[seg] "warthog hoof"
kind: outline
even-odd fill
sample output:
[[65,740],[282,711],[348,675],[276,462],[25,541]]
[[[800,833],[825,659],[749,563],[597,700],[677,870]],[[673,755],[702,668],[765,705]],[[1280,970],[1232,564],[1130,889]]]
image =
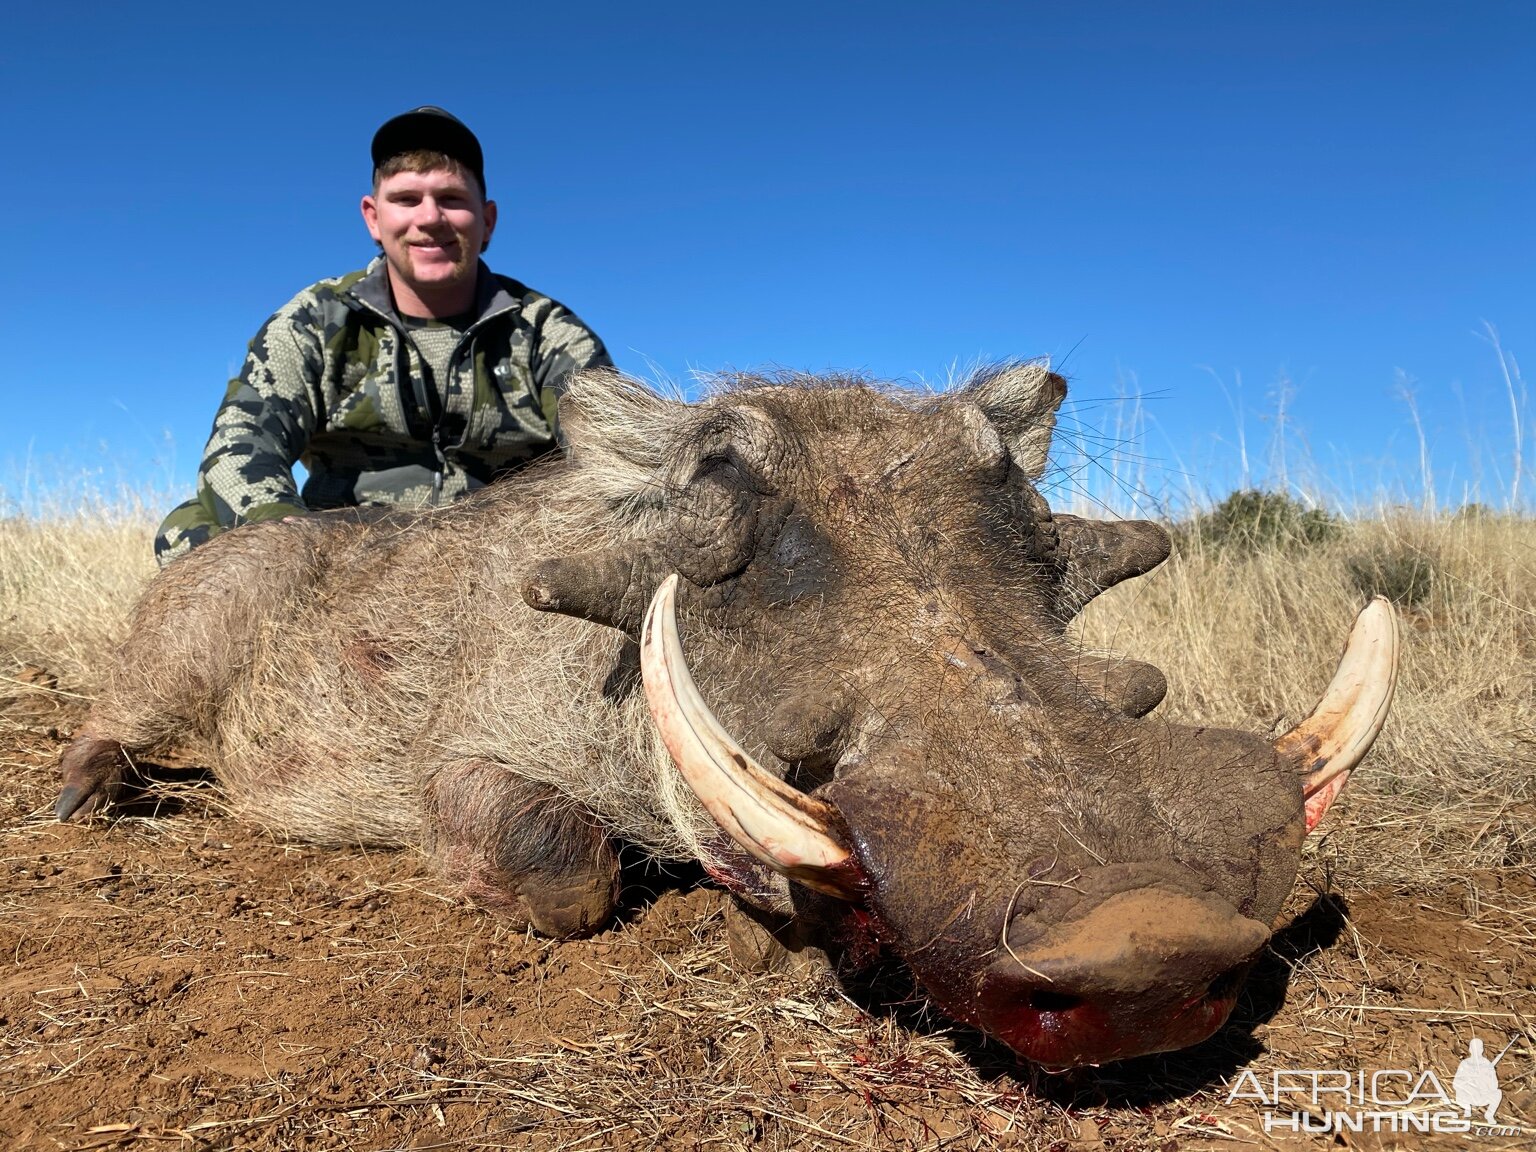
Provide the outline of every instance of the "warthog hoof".
[[470,876],[464,884],[464,894],[482,908],[506,919],[514,926],[529,927],[541,935],[558,939],[565,939],[589,936],[603,927],[612,916],[617,904],[618,888],[616,868],[604,874],[599,866],[587,874],[554,876],[533,874],[511,877],[492,869],[483,869]]
[[758,910],[732,899],[726,906],[725,921],[728,943],[733,961],[744,970],[751,972],[776,972],[803,978],[830,971],[834,967],[826,951],[805,940],[798,921]]
[[55,808],[58,819],[62,821],[103,812],[116,801],[121,793],[126,759],[122,746],[116,742],[89,735],[82,735],[77,737],[64,754],[60,763],[62,786]]

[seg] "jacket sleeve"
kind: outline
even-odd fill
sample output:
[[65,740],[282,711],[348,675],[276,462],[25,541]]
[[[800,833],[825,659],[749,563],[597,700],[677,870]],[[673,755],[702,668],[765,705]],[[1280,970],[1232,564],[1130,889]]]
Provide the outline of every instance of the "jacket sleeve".
[[219,409],[199,468],[198,501],[213,513],[222,529],[244,522],[272,519],[306,510],[293,477],[293,464],[300,459],[317,427],[323,362],[320,321],[302,296],[274,315],[255,336],[239,376],[231,380],[224,400]]
[[571,374],[582,369],[613,366],[613,362],[600,338],[576,315],[558,303],[554,303],[537,327],[530,360],[531,371],[543,414],[557,440],[564,446],[557,419],[558,401]]

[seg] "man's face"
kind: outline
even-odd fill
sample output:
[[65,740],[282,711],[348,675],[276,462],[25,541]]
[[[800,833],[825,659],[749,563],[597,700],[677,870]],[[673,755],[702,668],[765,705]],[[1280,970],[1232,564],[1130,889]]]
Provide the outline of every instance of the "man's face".
[[445,170],[422,172],[402,172],[383,178],[374,194],[363,197],[361,209],[370,234],[382,247],[393,274],[413,291],[434,294],[475,281],[478,258],[491,237],[496,221],[496,204],[483,200],[472,180]]

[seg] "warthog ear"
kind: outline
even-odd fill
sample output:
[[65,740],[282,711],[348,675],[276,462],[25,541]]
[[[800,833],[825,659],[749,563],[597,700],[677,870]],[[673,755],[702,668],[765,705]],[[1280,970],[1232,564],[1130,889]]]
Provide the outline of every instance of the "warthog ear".
[[610,465],[621,470],[630,467],[654,468],[661,465],[684,406],[681,401],[660,396],[644,384],[612,369],[590,369],[570,375],[558,399],[557,435],[562,446],[588,466]]
[[976,374],[960,393],[979,408],[997,431],[1016,466],[1030,479],[1038,478],[1044,470],[1058,410],[1066,393],[1066,381],[1040,362],[1005,365]]

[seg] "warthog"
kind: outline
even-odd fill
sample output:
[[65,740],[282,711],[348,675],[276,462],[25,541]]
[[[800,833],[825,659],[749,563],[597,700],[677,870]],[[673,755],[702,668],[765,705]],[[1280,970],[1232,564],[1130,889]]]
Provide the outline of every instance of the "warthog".
[[102,808],[121,790],[125,760],[189,739],[206,746],[232,801],[263,824],[314,842],[422,845],[469,897],[492,911],[556,937],[596,931],[616,907],[619,842],[668,858],[698,858],[764,930],[789,923],[850,966],[886,953],[901,957],[941,1009],[1052,1068],[1190,1046],[1222,1025],[1294,882],[1302,841],[1381,728],[1395,675],[1396,625],[1384,601],[1363,612],[1335,680],[1315,714],[1279,739],[1152,719],[1166,683],[1150,665],[1082,657],[1063,635],[1068,622],[1097,591],[1160,564],[1170,541],[1158,525],[1054,515],[1037,490],[1065,383],[1044,367],[1027,363],[989,371],[949,394],[930,396],[840,379],[740,379],[695,406],[661,397],[614,373],[586,374],[561,401],[569,457],[506,479],[453,506],[418,514],[337,513],[242,527],[173,563],[143,594],[106,690],[62,759],[61,819]]

